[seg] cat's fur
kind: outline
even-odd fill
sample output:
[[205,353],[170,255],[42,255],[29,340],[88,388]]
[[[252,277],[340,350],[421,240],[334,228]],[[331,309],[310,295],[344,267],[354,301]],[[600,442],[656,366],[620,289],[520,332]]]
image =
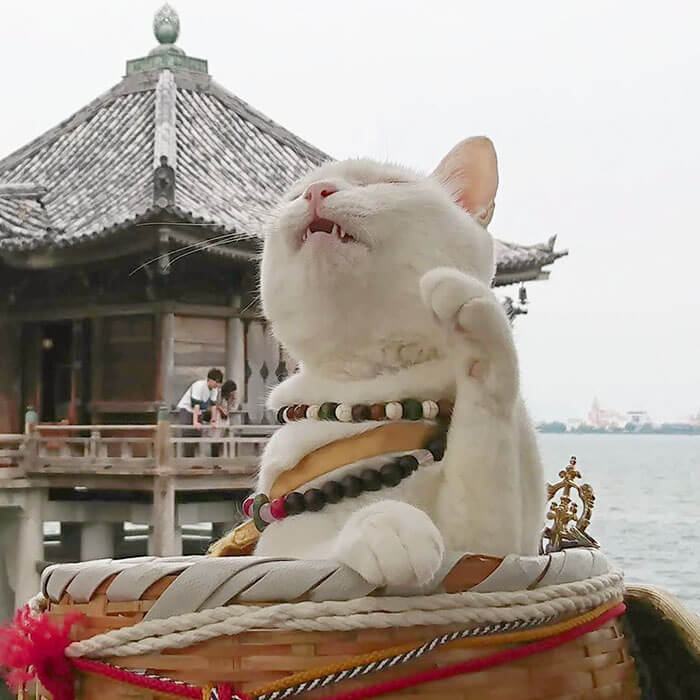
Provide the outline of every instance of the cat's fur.
[[[493,241],[483,226],[490,220],[497,183],[496,157],[490,140],[480,137],[459,143],[428,178],[401,167],[362,160],[327,163],[300,180],[280,203],[266,229],[262,270],[262,301],[275,335],[300,363],[300,371],[272,390],[268,406],[321,402],[373,403],[412,397],[420,399],[456,398],[445,458],[438,464],[422,468],[396,486],[271,524],[260,536],[257,555],[334,558],[347,564],[375,584],[425,583],[439,567],[445,549],[494,554],[535,554],[544,506],[543,478],[534,434],[519,393],[518,363],[508,320],[490,287],[494,271]],[[257,492],[267,492],[277,476],[318,446],[376,427],[376,423],[344,423],[306,420],[286,425],[273,435],[263,455]],[[337,191],[319,201],[317,215],[336,222],[356,240],[345,243],[321,231],[302,241],[303,232],[314,217],[313,206],[304,196],[307,186],[320,182]]]

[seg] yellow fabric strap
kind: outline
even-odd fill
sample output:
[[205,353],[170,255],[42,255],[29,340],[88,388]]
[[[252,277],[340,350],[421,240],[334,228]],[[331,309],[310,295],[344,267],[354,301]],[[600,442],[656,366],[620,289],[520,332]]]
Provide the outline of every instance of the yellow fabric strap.
[[408,451],[425,447],[428,438],[435,428],[432,424],[420,422],[408,422],[404,423],[390,423],[347,438],[334,441],[315,450],[303,457],[293,468],[282,473],[272,485],[269,496],[273,500],[295,490],[301,486],[340,467],[362,460],[393,452]]
[[[430,436],[436,429],[434,424],[421,422],[401,422],[387,424],[350,437],[334,441],[319,448],[306,455],[292,468],[284,472],[276,479],[271,488],[269,498],[273,500],[293,491],[305,484],[338,468],[355,462],[389,453],[414,450],[424,448]],[[248,520],[237,527],[230,533],[212,545],[208,552],[210,556],[233,556],[251,553],[260,535],[252,520]]]

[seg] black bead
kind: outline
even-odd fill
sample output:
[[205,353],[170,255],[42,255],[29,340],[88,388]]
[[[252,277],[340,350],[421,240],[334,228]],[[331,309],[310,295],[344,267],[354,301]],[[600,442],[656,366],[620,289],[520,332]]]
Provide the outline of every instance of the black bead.
[[426,449],[432,454],[434,459],[436,462],[442,460],[446,447],[446,439],[443,437],[439,437],[434,439],[428,444]]
[[307,511],[320,511],[326,504],[326,500],[322,491],[318,489],[313,488],[308,490],[304,493],[304,501]]
[[291,492],[285,496],[284,503],[288,515],[294,515],[302,513],[306,510],[304,495],[298,492]]
[[412,455],[404,455],[396,461],[404,477],[407,477],[417,469],[419,465],[418,459]]
[[382,485],[382,481],[377,470],[367,469],[361,473],[360,478],[361,478],[364,490],[369,491],[377,491],[381,489]]
[[345,494],[345,490],[339,482],[335,481],[329,481],[323,485],[321,489],[327,503],[335,504],[341,500]]
[[391,462],[382,466],[379,472],[382,483],[386,486],[392,487],[397,485],[402,480],[403,476],[401,467],[395,462]]
[[340,484],[344,490],[346,497],[353,498],[362,493],[364,489],[362,480],[355,476],[346,476],[341,480]]
[[276,418],[278,423],[283,424],[286,422],[284,418],[284,415],[288,407],[284,406],[278,410]]

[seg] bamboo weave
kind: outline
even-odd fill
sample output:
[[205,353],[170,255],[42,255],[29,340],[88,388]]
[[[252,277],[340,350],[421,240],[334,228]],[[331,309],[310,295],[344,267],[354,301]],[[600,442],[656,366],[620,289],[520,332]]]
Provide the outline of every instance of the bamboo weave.
[[[251,631],[237,637],[221,637],[180,649],[174,649],[155,654],[104,660],[131,669],[140,669],[177,680],[198,684],[229,682],[242,691],[249,692],[295,674],[319,667],[341,664],[351,657],[410,644],[417,646],[430,637],[454,630],[454,626],[422,626],[413,628],[333,632]],[[497,700],[531,700],[556,697],[560,700],[590,700],[606,698],[629,700],[640,697],[632,658],[629,653],[620,620],[615,620],[601,628],[563,646],[511,664],[386,695],[386,699],[436,700],[440,699],[471,700],[486,698]],[[75,639],[82,639],[140,621],[173,578],[166,577],[152,586],[139,600],[115,603],[106,601],[105,591],[111,580],[104,581],[88,603],[75,604],[67,595],[49,607],[49,614],[58,620],[68,612],[81,612],[86,616],[76,630]],[[155,700],[164,696],[87,674],[81,675],[75,700]],[[471,639],[450,644],[410,664],[413,672],[461,662],[482,655],[486,650]],[[347,691],[374,682],[373,676],[346,682],[337,688]],[[406,673],[405,667],[381,673],[381,680],[388,680]],[[503,641],[487,648],[489,652],[510,648],[514,644]],[[327,688],[302,696],[311,700],[329,694]]]

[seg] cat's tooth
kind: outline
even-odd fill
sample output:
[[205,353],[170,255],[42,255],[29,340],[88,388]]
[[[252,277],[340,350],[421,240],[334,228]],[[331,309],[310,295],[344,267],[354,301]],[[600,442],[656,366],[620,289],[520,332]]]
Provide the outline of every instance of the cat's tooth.
[[310,227],[307,227],[302,237],[302,242],[306,241],[311,234]]
[[334,223],[333,225],[332,234],[340,238],[342,237],[342,229],[337,225],[339,224]]

